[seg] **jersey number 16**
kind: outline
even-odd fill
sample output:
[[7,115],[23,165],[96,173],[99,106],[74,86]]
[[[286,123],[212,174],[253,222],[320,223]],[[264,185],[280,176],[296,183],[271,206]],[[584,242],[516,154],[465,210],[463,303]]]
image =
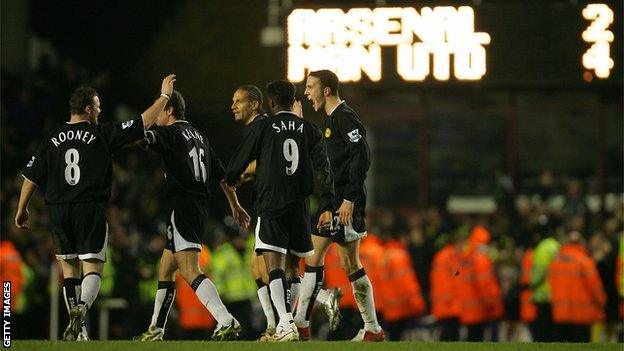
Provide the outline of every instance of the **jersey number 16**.
[[206,182],[207,175],[206,168],[202,160],[204,157],[204,149],[199,148],[199,154],[197,148],[193,147],[189,153],[193,163],[194,173],[196,181],[200,181]]

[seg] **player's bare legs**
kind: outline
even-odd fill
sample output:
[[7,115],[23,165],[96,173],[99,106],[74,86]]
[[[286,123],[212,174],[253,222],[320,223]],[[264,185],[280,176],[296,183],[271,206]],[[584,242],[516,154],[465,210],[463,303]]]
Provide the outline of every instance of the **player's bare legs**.
[[134,340],[145,341],[162,341],[164,336],[164,332],[168,316],[170,309],[174,302],[176,293],[175,276],[178,267],[173,254],[170,250],[164,249],[159,263],[158,278],[158,285],[154,303],[153,311],[148,331],[138,336],[133,338]]
[[291,341],[298,340],[298,334],[295,326],[293,322],[293,318],[287,293],[287,285],[285,273],[286,255],[281,253],[269,251],[264,251],[263,254],[269,274],[269,291],[271,299],[279,317],[279,321],[276,328],[275,341]]
[[380,341],[385,338],[382,330],[378,322],[375,307],[372,285],[360,261],[359,254],[360,239],[355,241],[344,243],[339,243],[338,252],[342,268],[347,274],[351,283],[355,300],[361,315],[364,322],[364,327],[353,340],[356,341]]
[[172,252],[168,249],[164,249],[160,260],[159,267],[158,275],[159,281],[175,281],[175,274],[178,269],[178,265]]
[[81,271],[80,261],[76,258],[71,259],[59,259],[58,261],[61,267],[64,279],[73,278],[80,279]]
[[252,259],[251,263],[252,267],[252,274],[255,279],[260,279],[267,284],[269,283],[269,279],[268,272],[264,258],[262,255],[258,255],[254,252],[252,255]]
[[355,241],[346,243],[338,243],[338,252],[341,266],[345,273],[350,276],[352,274],[363,268],[360,260],[359,253],[360,239]]
[[185,250],[174,253],[175,260],[178,266],[180,273],[184,279],[193,289],[201,302],[209,311],[218,322],[213,338],[219,340],[225,340],[230,338],[223,339],[220,335],[225,333],[224,337],[232,336],[237,337],[240,330],[240,325],[228,311],[219,296],[215,286],[200,269],[199,260],[200,251],[196,250]]
[[251,269],[252,275],[258,287],[257,294],[267,321],[267,326],[265,331],[257,341],[269,342],[275,333],[276,323],[276,318],[268,289],[269,279],[267,268],[263,256],[253,252],[251,259]]

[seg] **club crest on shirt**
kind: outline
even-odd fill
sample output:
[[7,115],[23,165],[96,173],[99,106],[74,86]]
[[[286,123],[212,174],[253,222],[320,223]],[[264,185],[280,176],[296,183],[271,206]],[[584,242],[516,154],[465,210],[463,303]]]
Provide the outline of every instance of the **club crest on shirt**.
[[325,138],[329,138],[331,135],[331,130],[328,128],[326,128],[325,133]]
[[348,133],[347,134],[349,138],[350,142],[356,143],[357,142],[362,138],[362,135],[359,134],[359,130],[357,129],[354,130]]
[[28,168],[32,167],[33,164],[35,160],[35,156],[32,156],[32,157],[28,163],[26,167]]
[[122,125],[122,129],[125,129],[131,127],[134,122],[134,120],[128,120],[130,121],[123,122]]

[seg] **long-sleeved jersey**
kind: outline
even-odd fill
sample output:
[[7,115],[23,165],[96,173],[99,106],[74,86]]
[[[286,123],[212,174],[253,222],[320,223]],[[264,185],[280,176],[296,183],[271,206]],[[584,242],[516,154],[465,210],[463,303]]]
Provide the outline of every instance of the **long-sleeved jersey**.
[[149,137],[149,149],[157,152],[162,155],[166,177],[165,182],[167,198],[184,195],[205,197],[209,195],[209,185],[208,180],[222,181],[224,174],[224,168],[222,162],[211,146],[208,139],[193,127],[186,120],[179,120],[168,126],[154,126],[146,133]]
[[357,113],[343,101],[324,121],[325,134],[324,135],[334,178],[336,194],[336,206],[340,205],[344,199],[364,205],[366,201],[366,195],[364,183],[370,164],[370,150],[366,138],[366,131]]
[[45,200],[47,204],[94,202],[106,202],[110,198],[112,177],[112,155],[127,144],[141,139],[144,135],[144,130],[142,118],[121,122],[92,124],[86,121],[72,123],[68,122],[51,131],[45,138],[23,172],[23,176],[41,187],[45,192]]
[[226,168],[226,180],[229,185],[234,185],[251,161],[256,160],[256,171],[255,184],[257,196],[255,201],[257,214],[263,217],[270,217],[280,215],[290,203],[301,201],[315,191],[319,197],[321,210],[330,209],[334,198],[333,179],[325,144],[320,130],[309,122],[289,112],[278,112],[275,116],[262,119],[252,124]]

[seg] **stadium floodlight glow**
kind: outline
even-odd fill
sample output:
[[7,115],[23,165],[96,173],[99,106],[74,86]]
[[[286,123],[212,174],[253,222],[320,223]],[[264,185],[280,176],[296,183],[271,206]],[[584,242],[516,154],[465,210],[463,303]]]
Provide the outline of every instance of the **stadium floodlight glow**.
[[614,34],[607,28],[613,23],[614,17],[614,12],[605,4],[588,4],[582,11],[582,16],[586,19],[591,21],[591,23],[582,34],[582,39],[589,44],[593,43],[582,56],[582,64],[586,69],[593,70],[596,77],[604,79],[609,77],[610,71],[614,66],[614,62],[610,55],[610,44],[614,39]]
[[486,73],[486,51],[484,46],[490,43],[490,35],[484,32],[474,32],[474,10],[468,6],[455,6],[423,7],[420,12],[410,7],[374,8],[352,8],[345,13],[342,9],[294,9],[287,18],[288,50],[287,78],[295,83],[305,79],[306,71],[325,69],[333,70],[342,82],[355,82],[361,80],[363,72],[372,82],[380,81],[382,77],[382,47],[397,47],[397,73],[406,81],[422,81],[431,75],[435,80],[445,81],[451,79],[451,72],[457,80],[480,80]]

